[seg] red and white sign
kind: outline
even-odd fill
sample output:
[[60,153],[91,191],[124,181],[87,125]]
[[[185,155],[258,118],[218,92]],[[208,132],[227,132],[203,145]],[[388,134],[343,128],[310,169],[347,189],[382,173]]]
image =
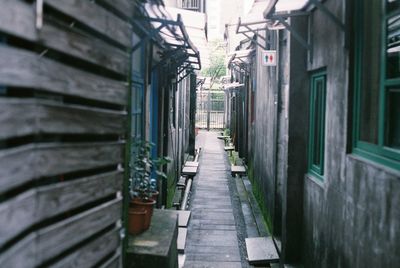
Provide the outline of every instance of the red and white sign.
[[277,64],[276,54],[276,50],[266,50],[262,52],[262,62],[263,66],[276,66]]

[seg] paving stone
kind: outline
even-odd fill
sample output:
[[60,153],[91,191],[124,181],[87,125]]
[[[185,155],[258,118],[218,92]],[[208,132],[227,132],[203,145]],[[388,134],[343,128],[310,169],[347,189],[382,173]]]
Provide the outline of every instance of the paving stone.
[[199,162],[191,161],[186,161],[184,165],[188,167],[198,167],[199,166]]
[[193,245],[197,245],[202,244],[207,245],[211,247],[218,246],[228,246],[237,243],[237,236],[236,234],[232,235],[224,234],[213,234],[205,235],[192,232],[194,233],[190,233],[190,237],[191,241],[195,241],[191,244]]
[[258,237],[256,238],[246,238],[245,240],[247,251],[248,259],[250,264],[263,264],[275,262],[279,262],[279,256],[276,249],[273,241],[271,237]]
[[194,226],[198,225],[202,226],[203,225],[231,225],[235,226],[235,222],[229,219],[192,219],[190,224]]
[[194,230],[190,232],[192,233],[190,234],[197,235],[222,235],[231,236],[235,236],[237,235],[236,230],[228,231],[230,230]]
[[226,203],[226,204],[222,205],[224,204],[206,203],[208,204],[193,204],[191,208],[192,208],[192,211],[196,209],[230,209],[232,208],[231,204]]
[[230,225],[212,224],[203,223],[201,224],[193,225],[192,227],[193,229],[202,230],[235,230],[236,232],[236,226],[234,225]]
[[182,175],[193,176],[197,174],[197,171],[198,167],[186,166],[182,169]]
[[233,213],[233,209],[231,208],[203,208],[199,207],[201,208],[192,208],[192,212],[195,213],[201,213],[205,211],[207,211],[217,213]]
[[191,211],[177,211],[178,215],[178,223],[179,227],[187,227],[191,216]]
[[184,264],[186,259],[186,255],[184,254],[178,254],[178,267],[180,268],[184,267]]
[[187,261],[184,267],[187,268],[242,268],[242,266],[240,262],[216,262],[196,261]]
[[223,212],[218,213],[206,211],[202,211],[201,213],[195,213],[193,217],[193,220],[197,219],[204,220],[223,220],[234,221],[234,218],[232,213],[221,213]]
[[230,167],[226,158],[226,154],[223,150],[222,142],[216,139],[216,133],[207,133],[206,135],[213,138],[202,140],[202,150],[199,161],[200,163],[197,175],[194,180],[193,191],[190,207],[192,214],[188,229],[188,233],[185,251],[186,259],[184,267],[194,268],[199,267],[205,268],[209,267],[224,268],[231,268],[242,267],[235,220],[229,188],[230,172]]
[[205,261],[203,260],[218,262],[239,262],[241,261],[240,256],[239,254],[226,254],[220,253],[217,251],[213,252],[215,253],[203,254],[198,254],[200,253],[192,254],[188,254],[187,257],[187,261]]
[[234,176],[237,174],[240,175],[244,175],[246,174],[246,170],[244,166],[242,166],[232,165],[231,168],[231,175]]
[[187,228],[180,227],[179,226],[178,231],[177,248],[179,253],[183,253],[185,252],[185,248],[187,237]]

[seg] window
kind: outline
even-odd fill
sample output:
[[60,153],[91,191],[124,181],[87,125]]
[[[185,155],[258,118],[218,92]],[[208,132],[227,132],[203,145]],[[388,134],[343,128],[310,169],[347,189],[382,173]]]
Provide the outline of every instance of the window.
[[132,138],[139,140],[142,139],[144,130],[143,127],[144,123],[144,119],[143,106],[144,99],[143,84],[133,83],[132,86],[132,119],[131,123],[132,129]]
[[170,122],[173,128],[177,127],[176,126],[176,105],[177,107],[176,98],[177,86],[176,82],[172,82],[170,93],[169,109],[170,111]]
[[400,169],[400,0],[357,0],[356,17],[357,31],[356,36],[355,85],[354,140],[354,152],[368,158],[395,168]]
[[182,0],[182,8],[186,9],[195,10],[199,10],[200,8],[200,0]]
[[324,163],[325,141],[325,113],[326,91],[326,72],[318,72],[311,75],[311,79],[310,96],[310,112],[309,145],[309,157],[308,161],[309,165],[309,172],[314,175],[321,179],[324,174]]

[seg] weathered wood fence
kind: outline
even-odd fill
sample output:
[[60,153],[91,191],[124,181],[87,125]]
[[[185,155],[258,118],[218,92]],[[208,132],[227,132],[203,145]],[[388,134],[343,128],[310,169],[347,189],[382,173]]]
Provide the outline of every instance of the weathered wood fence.
[[133,0],[43,0],[43,27],[36,25],[41,13],[36,5],[42,1],[0,0],[0,267],[120,267],[120,226],[122,211],[122,192],[125,158],[125,142],[127,129],[128,81],[130,59],[128,49],[131,44],[132,27],[128,20],[133,12]]

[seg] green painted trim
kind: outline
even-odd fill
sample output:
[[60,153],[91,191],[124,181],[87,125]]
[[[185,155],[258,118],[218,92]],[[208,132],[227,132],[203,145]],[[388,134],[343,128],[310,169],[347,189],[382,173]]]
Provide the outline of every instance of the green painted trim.
[[[309,172],[316,175],[319,179],[323,180],[324,169],[325,155],[325,137],[326,103],[326,85],[327,75],[325,70],[321,71],[318,71],[311,74],[310,85],[310,123],[309,132],[308,155],[308,168]],[[316,129],[316,125],[315,118],[316,113],[320,113],[319,122],[319,129]],[[316,142],[314,138],[315,131],[317,135],[320,142],[320,147],[315,149]],[[316,92],[319,86],[322,82],[322,88],[318,99],[316,99]],[[315,152],[319,149],[319,164],[316,164],[316,159],[314,159]]]
[[400,86],[400,78],[387,79],[386,74],[387,63],[386,50],[387,42],[386,38],[387,32],[387,19],[395,13],[387,15],[385,2],[382,3],[382,11],[385,16],[382,16],[381,25],[380,25],[382,32],[380,39],[381,41],[381,60],[379,97],[378,138],[378,144],[373,144],[366,142],[360,140],[361,96],[362,86],[362,67],[364,63],[362,57],[363,45],[362,41],[363,35],[363,12],[364,8],[370,8],[365,4],[363,0],[357,0],[356,3],[355,22],[356,27],[355,42],[354,91],[354,107],[352,139],[353,143],[353,153],[360,156],[394,169],[400,170],[400,151],[389,147],[385,146],[385,130],[386,132],[385,120],[387,113],[386,104],[387,106],[387,94],[391,88]]
[[[378,144],[380,147],[384,146],[385,127],[386,101],[385,83],[386,79],[386,63],[387,65],[386,56],[386,45],[387,47],[386,38],[387,32],[386,27],[387,15],[381,22],[381,53],[380,62],[381,66],[380,71],[380,75],[379,80],[380,78],[379,98],[378,133]],[[383,14],[386,14],[386,1],[382,1],[382,6]]]

